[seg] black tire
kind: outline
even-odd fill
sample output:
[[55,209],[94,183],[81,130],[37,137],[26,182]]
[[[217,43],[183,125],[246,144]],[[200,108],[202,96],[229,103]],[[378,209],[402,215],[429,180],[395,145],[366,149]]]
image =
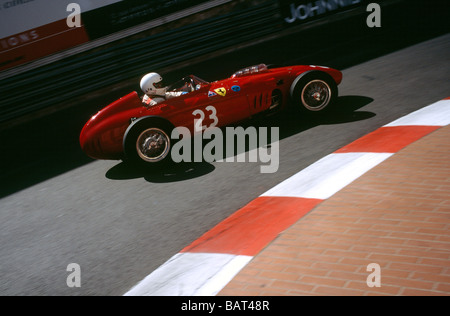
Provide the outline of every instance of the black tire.
[[172,162],[171,155],[171,151],[173,146],[173,142],[171,135],[173,128],[169,122],[166,122],[160,119],[148,118],[143,118],[131,124],[125,133],[124,138],[123,145],[126,162],[138,167],[159,167],[168,165]]
[[293,83],[291,87],[291,96],[294,107],[295,107],[306,113],[315,114],[330,111],[338,96],[338,92],[337,85],[331,76],[323,72],[315,71],[298,77]]

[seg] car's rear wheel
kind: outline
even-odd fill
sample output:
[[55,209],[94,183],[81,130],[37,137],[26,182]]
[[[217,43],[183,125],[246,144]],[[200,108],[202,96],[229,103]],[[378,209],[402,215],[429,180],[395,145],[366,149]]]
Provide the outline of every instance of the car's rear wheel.
[[172,129],[168,123],[161,122],[150,119],[144,119],[131,124],[124,136],[124,151],[126,159],[129,162],[140,167],[144,166],[148,167],[165,165],[171,161],[171,151],[173,143],[171,137],[170,137]]
[[336,83],[334,81],[328,74],[320,72],[312,72],[296,79],[291,88],[291,95],[294,105],[304,112],[313,113],[323,112],[330,110],[337,97],[338,92]]

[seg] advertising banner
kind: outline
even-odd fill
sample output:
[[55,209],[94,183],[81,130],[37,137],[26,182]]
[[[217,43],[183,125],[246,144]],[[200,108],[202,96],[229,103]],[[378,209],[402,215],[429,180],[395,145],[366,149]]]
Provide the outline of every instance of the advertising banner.
[[[208,1],[206,0],[173,0],[169,1],[165,0],[70,0],[0,0],[0,71],[85,43],[89,41],[151,20]],[[68,24],[68,19],[75,19],[75,14],[79,22],[76,26]],[[78,11],[74,10],[72,5],[75,5]]]
[[84,43],[88,41],[87,35],[83,27],[77,28],[68,28],[65,20],[60,20],[16,34],[0,39],[0,71],[9,68],[37,59],[68,48]]
[[322,18],[335,13],[351,9],[364,4],[367,6],[368,0],[279,0],[279,3],[283,19],[286,26],[295,25]]
[[0,0],[0,71],[46,56],[51,54],[90,41],[81,18],[79,27],[69,27],[66,20],[72,11],[68,11],[68,5],[71,3],[77,3],[82,11],[88,12],[97,8],[115,3],[121,0],[31,0]]
[[0,38],[3,38],[31,30],[57,21],[66,20],[70,13],[67,9],[69,4],[74,3],[78,4],[82,13],[119,2],[122,0],[0,0]]

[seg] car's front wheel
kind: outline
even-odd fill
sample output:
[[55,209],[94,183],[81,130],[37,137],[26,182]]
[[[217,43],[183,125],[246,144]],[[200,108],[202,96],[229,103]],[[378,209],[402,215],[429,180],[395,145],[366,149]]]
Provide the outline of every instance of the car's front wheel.
[[149,119],[143,119],[132,124],[126,131],[123,144],[125,156],[127,161],[138,166],[146,166],[148,167],[165,165],[171,161],[172,140],[170,136],[171,130],[170,124]]
[[323,112],[330,109],[337,97],[338,92],[336,83],[334,81],[328,74],[320,72],[313,72],[298,78],[294,82],[291,88],[291,96],[295,106],[296,106],[305,112],[314,113]]

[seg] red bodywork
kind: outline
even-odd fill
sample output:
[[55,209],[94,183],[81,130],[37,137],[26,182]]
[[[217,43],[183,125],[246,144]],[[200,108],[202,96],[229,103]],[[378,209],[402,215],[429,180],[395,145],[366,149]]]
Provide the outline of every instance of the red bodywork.
[[[229,78],[211,83],[204,83],[196,90],[178,97],[169,99],[155,106],[148,107],[143,104],[137,92],[132,92],[109,105],[100,111],[87,122],[80,135],[80,143],[83,150],[88,156],[97,159],[121,159],[123,155],[123,140],[125,132],[134,119],[149,116],[155,116],[163,118],[170,122],[174,127],[187,127],[193,134],[195,121],[198,117],[199,110],[206,114],[202,124],[208,126],[214,125],[220,127],[232,124],[249,118],[261,112],[268,110],[271,105],[273,91],[281,92],[284,107],[290,98],[290,89],[293,82],[298,76],[306,72],[319,71],[327,73],[339,84],[342,79],[342,72],[331,68],[316,66],[291,66],[271,69],[260,67],[257,72],[245,71],[236,74]],[[217,121],[210,118],[210,106],[215,107]]]

